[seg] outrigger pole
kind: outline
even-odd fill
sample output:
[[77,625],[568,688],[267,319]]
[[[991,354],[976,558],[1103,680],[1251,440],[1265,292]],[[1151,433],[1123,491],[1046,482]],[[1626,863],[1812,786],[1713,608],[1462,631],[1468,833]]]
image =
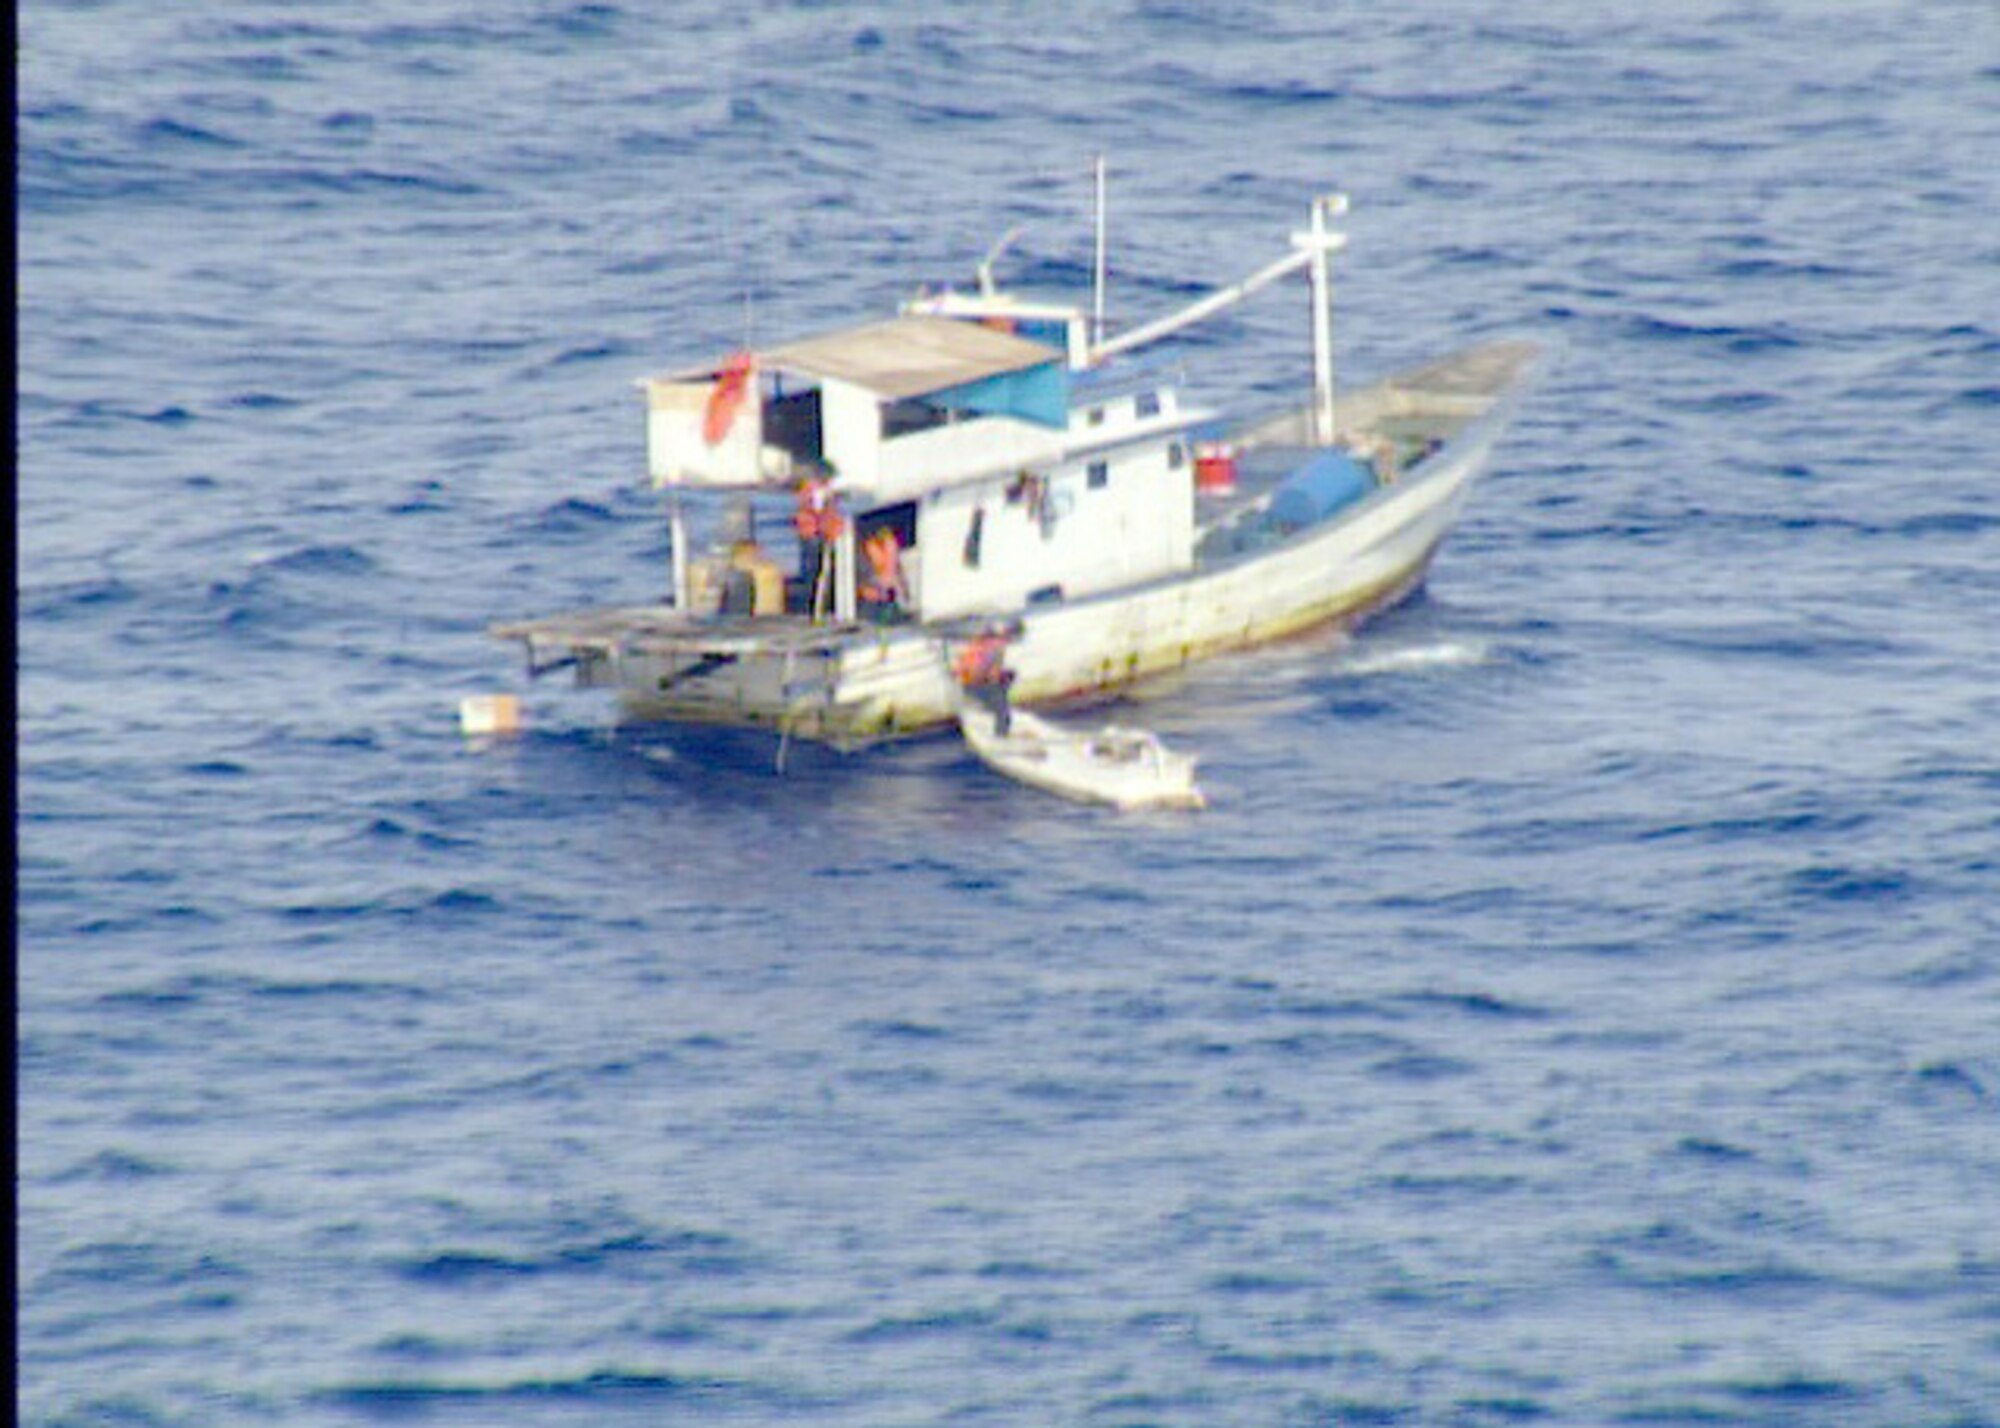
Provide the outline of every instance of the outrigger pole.
[[1280,278],[1305,266],[1313,255],[1302,251],[1278,260],[1241,281],[1216,291],[1177,312],[1093,346],[1090,356],[1092,366],[1107,357],[1156,341],[1240,301]]
[[[1089,365],[1096,365],[1104,359],[1163,338],[1244,299],[1282,277],[1307,267],[1312,286],[1315,398],[1313,412],[1314,438],[1319,445],[1331,444],[1334,436],[1334,373],[1332,344],[1330,255],[1346,245],[1346,235],[1329,228],[1327,219],[1347,212],[1348,196],[1337,192],[1313,200],[1310,229],[1290,235],[1294,252],[1266,266],[1242,281],[1220,289],[1177,312],[1107,340],[1102,339],[1101,306],[1101,276],[1098,335],[1089,352]],[[1100,274],[1102,260],[1100,227]]]

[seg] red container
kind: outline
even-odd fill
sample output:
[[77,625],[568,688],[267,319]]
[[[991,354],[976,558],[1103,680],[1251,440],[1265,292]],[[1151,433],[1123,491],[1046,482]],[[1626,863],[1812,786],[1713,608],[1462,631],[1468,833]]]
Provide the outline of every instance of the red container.
[[1237,479],[1237,454],[1234,447],[1223,443],[1197,443],[1195,447],[1195,484],[1198,492],[1206,494],[1226,494],[1234,491]]

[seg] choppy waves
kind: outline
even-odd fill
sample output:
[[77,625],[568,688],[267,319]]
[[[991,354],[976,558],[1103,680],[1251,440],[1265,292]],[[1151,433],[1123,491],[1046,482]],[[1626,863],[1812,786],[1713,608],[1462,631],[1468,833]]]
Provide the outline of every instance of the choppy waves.
[[[1729,6],[1632,18],[1565,4],[1500,19],[1462,5],[1390,21],[1291,5],[1138,3],[1090,26],[1048,7],[946,16],[801,4],[652,14],[614,3],[195,17],[113,1],[23,13],[19,117],[19,1416],[30,1423],[468,1422],[1988,1423],[2000,1398],[1996,877],[1994,404],[1993,111],[1977,3]],[[949,737],[842,759],[761,739],[628,728],[557,679],[531,688],[523,738],[468,745],[452,724],[458,698],[517,679],[489,622],[658,593],[666,546],[628,379],[715,348],[825,327],[970,271],[998,233],[1026,225],[1003,278],[1087,287],[1090,155],[1113,159],[1111,317],[1133,322],[1243,274],[1324,186],[1356,199],[1339,285],[1343,374],[1369,375],[1478,336],[1538,326],[1566,355],[1505,442],[1421,597],[1372,626],[1196,670],[1116,711],[1201,754],[1208,814],[1116,820],[995,781]],[[1304,370],[1293,296],[1254,306],[1178,354],[1201,401],[1266,403]]]

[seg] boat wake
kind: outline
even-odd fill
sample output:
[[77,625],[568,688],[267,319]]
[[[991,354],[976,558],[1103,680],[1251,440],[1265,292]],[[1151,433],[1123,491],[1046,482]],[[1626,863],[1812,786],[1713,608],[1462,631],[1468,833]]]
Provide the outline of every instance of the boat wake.
[[1341,674],[1359,676],[1416,672],[1433,669],[1471,667],[1487,663],[1492,655],[1491,646],[1481,641],[1446,640],[1431,644],[1383,649],[1357,649],[1342,654],[1335,664]]

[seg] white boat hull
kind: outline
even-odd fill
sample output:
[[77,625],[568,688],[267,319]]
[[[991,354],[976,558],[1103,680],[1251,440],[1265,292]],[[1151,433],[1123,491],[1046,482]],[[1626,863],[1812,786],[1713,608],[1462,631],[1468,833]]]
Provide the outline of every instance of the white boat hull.
[[[1140,681],[1222,653],[1282,639],[1331,622],[1357,619],[1398,599],[1417,584],[1460,510],[1487,452],[1483,446],[1458,453],[1422,477],[1378,492],[1354,515],[1234,564],[1126,591],[1025,612],[1008,654],[1017,702],[1030,704],[1109,696]],[[889,628],[851,643],[832,661],[808,661],[771,654],[745,660],[695,682],[679,681],[674,662],[627,651],[605,681],[619,688],[628,718],[759,725],[848,746],[931,728],[952,720],[959,699],[936,634],[917,628]]]
[[1109,726],[1089,734],[1068,730],[1025,711],[1013,711],[1008,734],[999,733],[994,713],[970,704],[960,712],[960,727],[971,750],[991,769],[1025,785],[1076,801],[1100,804],[1128,811],[1155,808],[1204,808],[1205,799],[1194,781],[1195,759],[1168,749],[1149,733]]

